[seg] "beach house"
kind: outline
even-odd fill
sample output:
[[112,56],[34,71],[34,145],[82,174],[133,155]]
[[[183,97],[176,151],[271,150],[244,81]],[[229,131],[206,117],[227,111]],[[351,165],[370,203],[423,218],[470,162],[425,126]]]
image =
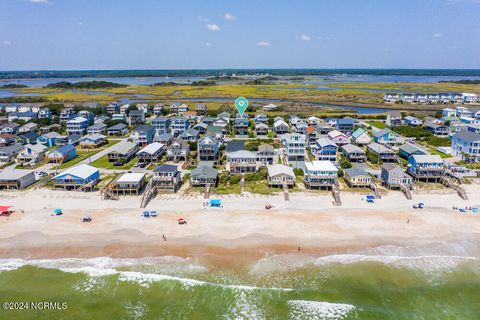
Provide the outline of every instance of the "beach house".
[[381,178],[383,182],[383,185],[391,189],[396,188],[401,188],[403,185],[409,189],[413,186],[413,180],[411,176],[405,173],[398,165],[391,163],[386,163],[382,165],[381,174]]
[[205,135],[204,137],[199,140],[197,144],[198,158],[199,161],[216,161],[218,158],[219,148],[219,144],[218,139],[211,135]]
[[166,151],[166,146],[163,144],[158,142],[154,142],[144,147],[140,150],[138,151],[136,155],[140,163],[146,163],[144,164],[154,163],[158,162],[162,156]]
[[11,134],[7,133],[3,133],[1,134],[0,135],[0,146],[5,146],[14,144],[16,141],[15,136]]
[[121,121],[127,123],[127,116],[124,114],[118,113],[114,113],[116,114],[112,114],[112,121]]
[[174,141],[173,136],[169,133],[163,133],[165,134],[155,135],[154,138],[154,142],[159,142],[163,144],[168,147]]
[[255,124],[263,123],[264,124],[268,124],[268,116],[265,114],[256,114],[253,119]]
[[337,120],[335,128],[339,131],[345,134],[350,135],[354,132],[355,124],[356,124],[355,119],[354,119],[350,117],[345,117]]
[[128,113],[127,121],[130,126],[138,125],[146,123],[145,122],[145,114],[143,111],[139,110],[130,110]]
[[4,170],[0,172],[0,188],[5,189],[14,189],[18,190],[23,189],[33,184],[36,180],[34,171],[28,170],[12,169],[14,170]]
[[364,150],[357,146],[352,144],[346,144],[348,145],[344,145],[341,147],[342,155],[346,157],[349,161],[354,162],[364,162],[366,159],[366,154]]
[[184,141],[189,142],[197,142],[198,139],[200,135],[199,131],[193,128],[188,128],[187,130],[183,132],[180,136]]
[[33,112],[29,111],[25,111],[27,112],[15,112],[8,114],[8,121],[11,122],[16,121],[14,120],[30,121],[37,118],[37,114]]
[[5,123],[1,125],[0,126],[0,133],[4,133],[13,134],[13,135],[17,134],[19,129],[20,129],[21,125],[17,123],[13,122],[14,123]]
[[179,136],[180,135],[188,129],[190,125],[190,121],[188,118],[184,117],[173,117],[169,119],[171,120],[170,124],[170,133],[175,137]]
[[106,136],[97,133],[95,134],[89,134],[79,139],[79,147],[84,148],[97,148],[108,143]]
[[171,103],[170,108],[170,113],[175,114],[181,114],[189,110],[189,109],[188,105],[178,102],[173,102],[175,103]]
[[12,162],[23,149],[23,145],[17,143],[6,146],[0,147],[0,163],[4,163],[3,164],[7,163]]
[[153,115],[157,117],[165,113],[166,115],[165,108],[165,104],[163,103],[158,103],[154,105],[153,110]]
[[401,112],[396,110],[392,110],[392,111],[387,112],[386,124],[391,127],[397,126],[401,126],[402,124],[402,117]]
[[119,143],[114,146],[114,150],[110,151],[107,155],[108,159],[108,162],[116,163],[120,165],[128,162],[134,158],[139,148],[137,144],[133,142],[128,141],[124,141]]
[[257,160],[257,156],[255,152],[246,150],[240,150],[227,154],[227,164],[226,166],[228,171],[233,174],[244,173],[250,173],[258,171]]
[[259,123],[255,124],[255,131],[257,136],[266,136],[268,135],[268,131],[269,129],[267,124],[262,123]]
[[279,119],[275,121],[273,125],[273,131],[274,131],[276,135],[281,135],[286,134],[288,133],[290,128],[288,124],[283,120],[281,119]]
[[315,145],[311,146],[311,151],[314,156],[316,160],[326,160],[334,162],[337,160],[337,155],[338,147],[336,143],[335,143],[331,140],[327,138],[321,138],[317,140],[316,139]]
[[87,133],[90,134],[101,134],[106,133],[107,129],[107,125],[105,123],[101,122],[102,123],[97,123],[92,125],[87,128]]
[[248,135],[249,121],[248,115],[247,114],[243,114],[243,116],[240,116],[240,114],[237,114],[234,121],[234,131],[235,135]]
[[217,185],[218,177],[218,170],[208,166],[199,166],[191,171],[190,176],[190,185],[193,186],[205,186],[209,185],[211,186],[215,186]]
[[37,130],[38,126],[36,123],[30,122],[25,124],[19,128],[18,133],[22,133],[35,132]]
[[400,95],[397,93],[388,93],[384,94],[384,101],[388,103],[396,103],[400,101]]
[[200,123],[194,125],[193,128],[198,131],[200,135],[202,135],[206,133],[209,126],[208,124],[204,122],[200,122]]
[[40,136],[37,138],[37,142],[46,146],[49,147],[55,146],[56,144],[57,139],[60,139],[64,137],[56,132],[49,132],[45,134]]
[[194,109],[199,116],[203,116],[207,115],[207,110],[208,112],[207,105],[203,103],[195,103],[194,108]]
[[43,108],[38,111],[37,116],[38,119],[51,119],[52,117],[52,113],[50,109],[46,108]]
[[127,134],[128,133],[128,129],[127,125],[122,123],[119,123],[112,126],[107,129],[107,134],[111,136],[122,136]]
[[373,139],[375,143],[389,145],[393,145],[397,144],[398,139],[398,135],[394,132],[388,128],[385,128],[380,130],[374,131],[373,135]]
[[67,121],[72,119],[75,118],[76,114],[73,108],[65,108],[61,110],[60,115],[60,122],[67,122]]
[[373,141],[372,140],[368,133],[362,128],[358,128],[353,132],[351,137],[353,142],[358,145],[363,146],[371,143]]
[[374,154],[380,161],[385,162],[396,162],[398,159],[397,154],[383,145],[378,143],[372,143],[368,145],[367,146],[367,152],[370,152]]
[[421,126],[423,124],[422,120],[419,119],[415,117],[411,116],[406,116],[404,119],[405,124],[411,126]]
[[108,113],[113,114],[118,113],[120,110],[120,106],[118,102],[112,102],[107,105],[106,110]]
[[76,117],[72,119],[71,119],[66,122],[66,130],[68,134],[77,134],[81,135],[85,134],[89,125],[88,119],[87,119],[83,117]]
[[291,134],[286,134],[282,136],[282,142],[286,156],[288,161],[305,161],[306,145],[305,136],[301,135],[297,133],[293,133]]
[[461,157],[463,161],[470,162],[480,162],[480,133],[466,130],[455,133],[452,137],[452,153],[456,156]]
[[82,110],[77,113],[77,117],[82,117],[88,120],[88,125],[92,125],[94,122],[95,117],[93,113],[90,111],[86,110]]
[[272,165],[267,167],[267,179],[269,187],[278,187],[283,188],[284,186],[291,187],[295,187],[295,176],[294,172],[292,168],[285,165],[278,164]]
[[185,161],[188,159],[189,151],[190,153],[190,148],[189,144],[185,142],[182,138],[177,138],[167,149],[167,160],[176,162],[181,161]]
[[399,154],[401,158],[407,159],[412,155],[424,155],[429,154],[424,149],[415,144],[409,143],[405,143],[399,147]]
[[45,155],[48,149],[46,146],[39,144],[26,144],[23,149],[18,154],[16,160],[16,162],[22,165],[28,164],[31,165],[38,163],[44,160]]
[[346,168],[348,169],[344,169],[344,178],[347,183],[350,187],[369,187],[372,181],[372,177],[364,170],[359,168]]
[[99,169],[86,164],[80,164],[64,171],[54,177],[54,186],[57,188],[61,188],[69,190],[93,191],[95,186],[100,180],[100,174]]
[[337,130],[333,130],[333,131],[328,132],[327,137],[338,145],[340,146],[342,145],[349,144],[351,141],[351,137],[342,132]]
[[70,144],[66,144],[53,150],[46,153],[46,160],[49,162],[60,164],[67,162],[76,157],[77,155],[75,146],[74,146]]
[[163,116],[159,116],[152,121],[152,125],[155,130],[157,136],[165,133],[170,133],[170,122],[171,124],[170,118]]
[[146,173],[136,173],[130,172],[122,174],[116,178],[111,182],[109,186],[112,193],[119,195],[139,195],[144,188],[146,184]]
[[182,182],[181,178],[181,174],[176,165],[163,164],[156,167],[153,171],[152,183],[157,187],[157,191],[164,192],[176,192],[180,187]]
[[303,121],[299,121],[294,127],[294,131],[297,133],[304,135],[307,133],[308,125],[307,123]]
[[275,155],[275,151],[273,146],[268,144],[263,144],[258,147],[257,156],[257,162],[261,165],[272,165],[274,162]]
[[450,128],[447,126],[442,124],[438,124],[433,122],[426,123],[425,128],[425,129],[430,132],[436,136],[440,136],[440,137],[444,136],[448,136],[450,133]]
[[153,142],[153,139],[155,131],[154,131],[153,127],[146,125],[138,125],[132,132],[130,136],[133,142],[137,144],[141,147],[145,146]]
[[439,182],[441,178],[445,172],[443,159],[438,155],[413,155],[408,158],[408,166],[407,173],[411,175],[414,179],[418,181],[433,182]]
[[307,189],[331,189],[336,182],[338,171],[337,167],[333,163],[329,161],[315,161],[311,162],[305,162],[306,169],[304,179],[304,184]]

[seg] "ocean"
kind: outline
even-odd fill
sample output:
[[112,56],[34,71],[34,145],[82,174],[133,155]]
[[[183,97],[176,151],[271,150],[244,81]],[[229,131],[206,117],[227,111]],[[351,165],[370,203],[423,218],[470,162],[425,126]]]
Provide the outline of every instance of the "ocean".
[[51,310],[0,310],[0,319],[250,319],[470,319],[480,319],[480,241],[463,240],[438,243],[426,246],[387,246],[346,254],[316,256],[297,252],[267,256],[246,265],[230,266],[203,264],[197,258],[165,257],[154,257],[134,259],[117,259],[111,258],[34,260],[0,259],[0,302],[56,302],[62,307]]

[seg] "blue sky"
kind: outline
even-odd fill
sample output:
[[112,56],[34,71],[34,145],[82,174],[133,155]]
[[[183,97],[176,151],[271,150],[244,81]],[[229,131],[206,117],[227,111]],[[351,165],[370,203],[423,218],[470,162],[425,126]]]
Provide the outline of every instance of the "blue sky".
[[243,0],[23,0],[0,0],[0,70],[77,69],[175,69],[206,68],[480,68],[480,0]]

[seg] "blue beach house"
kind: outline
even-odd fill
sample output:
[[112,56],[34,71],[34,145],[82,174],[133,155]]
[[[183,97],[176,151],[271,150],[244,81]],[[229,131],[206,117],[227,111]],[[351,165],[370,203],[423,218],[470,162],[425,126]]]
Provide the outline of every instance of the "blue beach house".
[[66,144],[54,150],[48,152],[46,155],[48,162],[60,163],[64,163],[76,157],[77,155],[75,146],[74,146],[70,144]]
[[72,189],[93,190],[93,187],[97,184],[100,179],[99,169],[86,164],[82,164],[73,167],[66,170],[54,177],[54,181],[55,187],[58,187],[66,189]]

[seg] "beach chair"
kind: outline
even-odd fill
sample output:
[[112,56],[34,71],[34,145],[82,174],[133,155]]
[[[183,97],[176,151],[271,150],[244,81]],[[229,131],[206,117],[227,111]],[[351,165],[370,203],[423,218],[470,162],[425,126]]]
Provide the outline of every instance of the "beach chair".
[[150,212],[148,211],[144,211],[143,213],[143,217],[150,217]]
[[157,217],[158,215],[157,211],[150,211],[150,216],[153,217]]

